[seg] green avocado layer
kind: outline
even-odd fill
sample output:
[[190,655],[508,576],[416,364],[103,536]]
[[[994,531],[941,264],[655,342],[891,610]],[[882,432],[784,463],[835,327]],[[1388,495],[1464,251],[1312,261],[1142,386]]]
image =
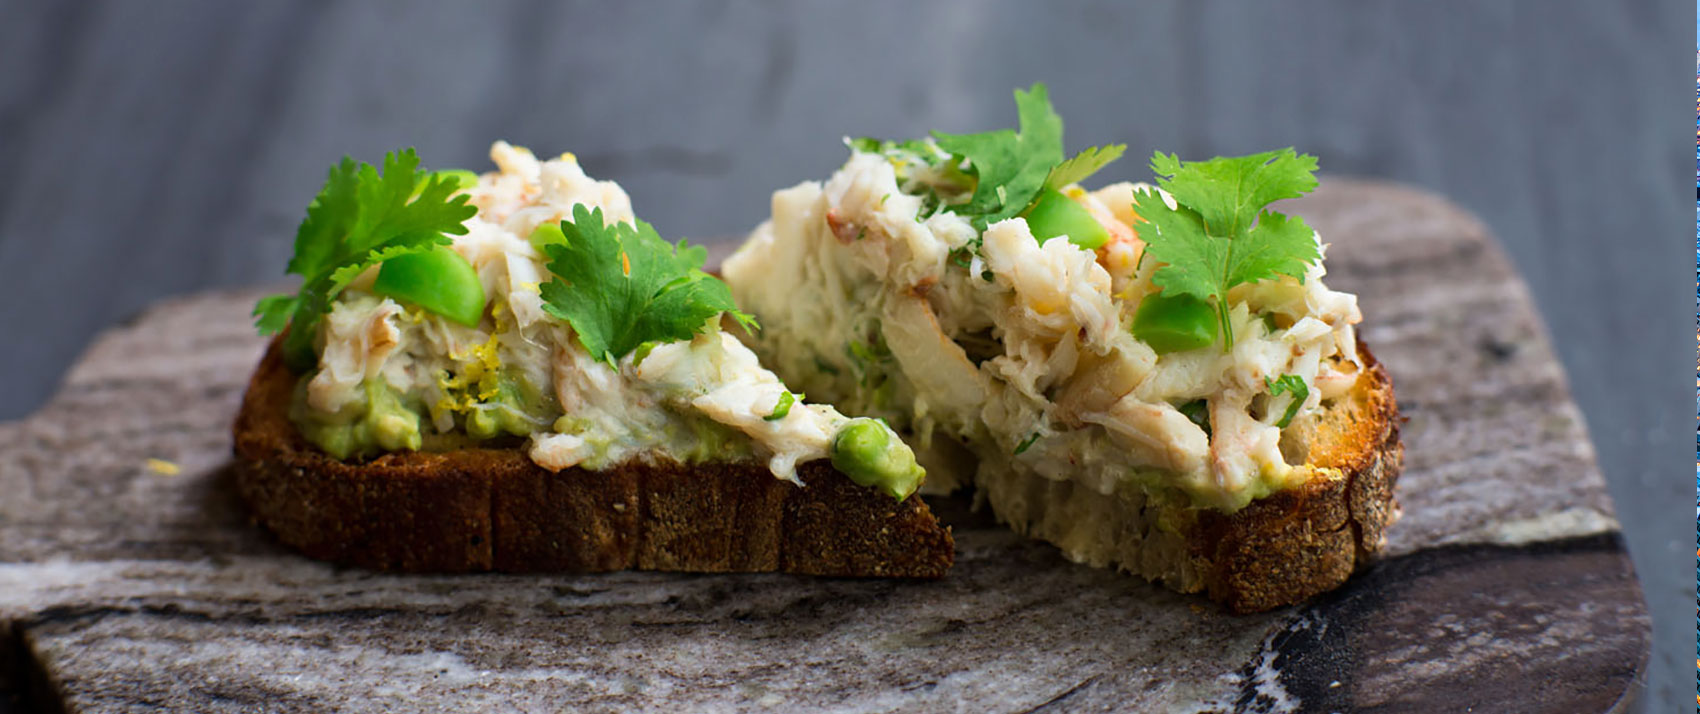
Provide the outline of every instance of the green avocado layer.
[[391,451],[418,450],[447,450],[502,436],[524,437],[558,419],[561,411],[553,398],[516,373],[502,372],[493,395],[461,413],[455,413],[456,429],[452,435],[425,434],[430,411],[418,395],[398,391],[382,379],[368,379],[361,384],[361,399],[332,414],[311,408],[306,402],[306,386],[314,375],[304,375],[297,384],[289,416],[309,441],[337,459],[368,457]]
[[298,381],[289,416],[309,441],[337,459],[375,455],[386,451],[417,450],[423,446],[421,410],[416,399],[409,400],[381,380],[368,380],[362,384],[363,400],[348,405],[337,412],[328,413],[310,408],[306,403],[306,387],[310,379],[310,375]]

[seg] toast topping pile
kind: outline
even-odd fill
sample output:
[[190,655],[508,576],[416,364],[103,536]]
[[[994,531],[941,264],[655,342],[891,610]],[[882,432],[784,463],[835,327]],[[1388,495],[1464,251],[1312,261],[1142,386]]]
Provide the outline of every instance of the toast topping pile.
[[723,267],[732,295],[765,326],[749,340],[761,358],[791,384],[852,414],[883,418],[907,438],[930,471],[929,491],[1018,475],[1071,481],[1105,495],[1132,488],[1185,505],[1229,511],[1315,476],[1305,457],[1320,412],[1353,389],[1362,370],[1352,326],[1361,320],[1355,296],[1329,289],[1322,283],[1324,244],[1302,220],[1273,211],[1268,204],[1313,190],[1315,159],[1289,150],[1191,162],[1158,153],[1150,162],[1157,184],[1114,183],[1089,192],[1078,183],[1122,154],[1122,146],[1095,147],[1064,159],[1061,126],[1042,85],[1016,95],[1021,128],[910,141],[848,140],[852,156],[826,183],[807,182],[774,194],[771,217]]
[[411,151],[390,155],[381,169],[347,160],[336,167],[302,223],[290,269],[306,280],[299,294],[268,297],[255,308],[259,326],[267,334],[287,329],[284,354],[301,378],[290,416],[309,440],[338,459],[363,458],[401,450],[442,450],[523,440],[533,461],[553,471],[576,466],[598,469],[636,460],[717,461],[763,459],[776,477],[796,481],[796,463],[825,458],[858,482],[903,499],[925,476],[908,447],[881,421],[847,418],[831,406],[805,403],[722,326],[722,319],[753,331],[756,322],[736,308],[724,283],[702,271],[703,248],[668,242],[633,214],[629,198],[617,184],[588,177],[571,154],[541,161],[524,148],[497,142],[490,150],[497,172],[421,171]]

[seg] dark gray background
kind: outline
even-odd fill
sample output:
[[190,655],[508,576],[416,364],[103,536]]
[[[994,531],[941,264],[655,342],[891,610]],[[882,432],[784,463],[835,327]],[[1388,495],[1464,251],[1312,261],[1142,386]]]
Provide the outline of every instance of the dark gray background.
[[485,169],[488,141],[500,137],[550,153],[573,149],[593,175],[622,181],[642,214],[670,237],[735,237],[763,218],[772,189],[827,175],[843,158],[840,135],[917,136],[932,128],[974,132],[1014,123],[1011,88],[1045,80],[1068,126],[1068,147],[1123,140],[1133,158],[1108,168],[1106,179],[1145,177],[1143,158],[1156,148],[1194,158],[1292,145],[1319,156],[1326,172],[1384,177],[1424,186],[1481,215],[1527,277],[1589,422],[1655,616],[1652,708],[1686,707],[1689,600],[1686,464],[1686,136],[1687,2],[1525,2],[797,3],[687,3],[73,2],[0,0],[0,367],[0,419],[26,416],[52,393],[61,373],[98,330],[162,297],[215,287],[280,281],[295,226],[328,165],[345,153],[371,162],[393,147],[416,145],[429,165]]

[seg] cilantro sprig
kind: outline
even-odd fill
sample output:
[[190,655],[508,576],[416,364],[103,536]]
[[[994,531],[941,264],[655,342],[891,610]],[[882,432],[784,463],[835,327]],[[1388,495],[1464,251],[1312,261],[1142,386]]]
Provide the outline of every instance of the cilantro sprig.
[[706,248],[681,241],[677,246],[662,239],[650,224],[640,221],[607,225],[601,208],[591,209],[576,204],[572,221],[559,224],[565,240],[544,245],[548,269],[555,279],[540,286],[544,311],[570,324],[582,348],[611,367],[645,343],[687,340],[706,329],[710,319],[724,312],[749,329],[757,327],[753,317],[738,310],[725,283],[700,270],[706,259]]
[[1265,376],[1265,384],[1271,397],[1286,393],[1290,393],[1292,397],[1282,417],[1274,425],[1279,428],[1286,428],[1290,423],[1309,396],[1309,388],[1301,376],[1294,374],[1284,374],[1276,380]]
[[1302,280],[1307,267],[1321,259],[1311,228],[1300,218],[1266,210],[1270,202],[1302,196],[1315,188],[1316,158],[1286,149],[1245,156],[1185,162],[1172,155],[1156,153],[1150,162],[1160,187],[1171,195],[1178,206],[1172,210],[1156,192],[1135,193],[1134,211],[1147,223],[1136,226],[1151,258],[1165,263],[1154,272],[1151,280],[1167,295],[1193,295],[1213,304],[1224,336],[1224,350],[1232,347],[1233,337],[1225,303],[1227,292],[1235,286],[1286,275]]
[[1065,162],[1062,142],[1063,122],[1052,106],[1044,83],[1036,83],[1028,91],[1014,90],[1020,131],[1002,130],[973,134],[952,134],[936,131],[931,133],[940,148],[967,160],[970,172],[977,180],[972,197],[964,204],[950,207],[958,214],[971,217],[978,229],[983,230],[988,225],[1020,214],[1034,202],[1042,190],[1080,181],[1120,156],[1125,145],[1089,148]]
[[465,194],[455,194],[460,184],[449,177],[418,171],[420,159],[412,148],[386,154],[382,170],[347,157],[331,168],[325,184],[307,209],[307,215],[298,228],[292,257],[286,272],[304,277],[298,293],[273,295],[259,300],[253,311],[260,334],[271,335],[290,327],[283,345],[285,360],[297,372],[309,368],[315,360],[312,346],[317,324],[336,296],[366,268],[398,255],[426,250],[467,232],[462,222],[476,213]]
[[1122,156],[1126,148],[1122,143],[1085,149],[1074,156],[1050,169],[1043,183],[1044,189],[1058,189],[1083,180]]
[[939,148],[934,141],[923,139],[893,141],[862,137],[858,138],[846,138],[845,143],[852,151],[882,155],[891,163],[901,192],[921,197],[921,204],[915,217],[916,222],[923,222],[943,206],[970,191],[975,179],[959,167],[962,161]]
[[1038,441],[1041,436],[1041,432],[1035,431],[1020,442],[1013,451],[1013,455],[1020,455],[1028,450],[1032,445]]
[[[852,150],[881,153],[900,161],[920,160],[929,164],[944,163],[953,168],[960,167],[970,185],[967,198],[942,206],[968,219],[982,232],[989,224],[1022,214],[1035,202],[1042,191],[1077,183],[1121,156],[1126,145],[1112,145],[1087,149],[1065,161],[1062,137],[1063,123],[1049,100],[1046,86],[1039,82],[1026,91],[1014,90],[1020,131],[1007,129],[971,134],[956,134],[934,131],[932,145],[922,141],[888,142],[865,138],[848,141]],[[934,199],[933,207],[938,196],[930,192],[922,197]]]
[[1030,91],[1015,90],[1014,94],[1018,112],[1019,132],[1006,129],[974,134],[951,134],[934,130],[932,135],[941,149],[968,159],[971,173],[978,179],[968,203],[952,208],[960,215],[972,215],[985,225],[1019,214],[1036,197],[1054,167],[1063,161],[1062,120],[1053,109],[1044,84],[1035,84]]

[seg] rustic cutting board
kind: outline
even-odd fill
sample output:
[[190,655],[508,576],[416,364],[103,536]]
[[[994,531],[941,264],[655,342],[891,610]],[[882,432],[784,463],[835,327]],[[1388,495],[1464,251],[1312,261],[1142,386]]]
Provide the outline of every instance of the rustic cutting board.
[[74,368],[58,398],[29,420],[0,425],[0,710],[318,711],[807,710],[1464,711],[1583,712],[1619,710],[1637,693],[1648,647],[1648,619],[1584,425],[1525,289],[1480,223],[1438,198],[1386,184],[1335,180],[1294,206],[1330,240],[1330,285],[1361,294],[1366,338],[1393,374],[1406,416],[1407,469],[1398,490],[1406,515],[1392,530],[1385,560],[1341,590],[1301,607],[1241,618],[1126,576],[1070,564],[1046,544],[1024,541],[954,501],[934,505],[957,529],[958,566],[939,582],[900,582],[763,575],[395,576],[332,567],[295,556],[249,523],[230,486],[228,425],[263,342],[248,327],[253,292],[210,294],[167,302],[104,334]]

